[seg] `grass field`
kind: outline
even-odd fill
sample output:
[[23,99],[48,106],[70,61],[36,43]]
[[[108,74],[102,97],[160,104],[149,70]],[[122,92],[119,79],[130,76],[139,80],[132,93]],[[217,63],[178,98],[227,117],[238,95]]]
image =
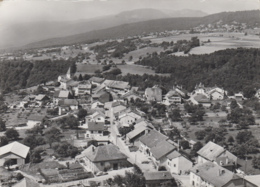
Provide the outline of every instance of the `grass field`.
[[[245,36],[244,33],[208,33],[206,34],[182,34],[174,36],[159,38],[154,38],[150,40],[154,43],[163,43],[161,42],[166,41],[168,42],[173,41],[175,42],[179,40],[189,40],[193,37],[197,37],[199,38],[201,42],[205,42],[209,40],[211,41],[210,43],[206,43],[202,46],[194,48],[188,53],[193,54],[207,54],[212,53],[219,50],[223,50],[229,48],[236,48],[240,47],[253,48],[260,48],[260,39],[258,36],[254,35],[249,35]],[[174,54],[178,56],[183,56],[182,52]]]
[[[133,74],[144,75],[142,74],[156,75],[156,74],[152,69],[143,66],[132,64],[127,64],[123,65],[117,65],[118,68],[121,69],[122,73],[122,75]],[[93,73],[97,70],[101,70],[102,72],[102,67],[104,66],[97,64],[78,64],[77,67],[77,71],[80,72],[90,74],[95,74]],[[163,76],[169,76],[169,74],[157,74]]]

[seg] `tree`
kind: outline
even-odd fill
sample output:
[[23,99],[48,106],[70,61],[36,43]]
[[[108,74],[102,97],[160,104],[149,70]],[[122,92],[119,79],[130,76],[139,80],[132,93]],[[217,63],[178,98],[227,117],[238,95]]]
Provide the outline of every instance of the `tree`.
[[227,140],[229,144],[235,143],[233,142],[235,141],[233,137],[234,136],[229,136]]
[[33,127],[33,128],[26,131],[27,134],[30,134],[39,135],[37,134],[42,135],[43,134],[43,130],[41,126],[37,125]]
[[16,178],[19,182],[21,180],[25,177],[20,173],[17,173]]
[[196,131],[195,134],[196,138],[199,140],[203,140],[205,137],[207,133],[203,130],[198,130],[200,131]]
[[256,92],[255,87],[252,85],[248,86],[247,86],[243,88],[243,93],[244,97],[249,98],[251,98],[255,96]]
[[60,134],[61,134],[60,130],[54,127],[52,127],[46,131],[45,134],[46,142],[49,143],[50,147],[51,147],[53,142],[59,142],[60,140]]
[[61,119],[59,122],[60,125],[61,123],[61,128],[67,128],[74,129],[78,128],[79,123],[77,119],[77,118],[72,115],[70,115],[66,117]]
[[239,105],[238,105],[236,100],[233,99],[230,104],[230,106],[231,110],[232,110],[239,107]]
[[6,130],[6,126],[4,121],[0,118],[0,132],[2,132]]
[[80,74],[78,78],[78,81],[83,81],[83,78],[81,74]]
[[87,110],[83,109],[81,109],[77,112],[79,113],[77,114],[79,119],[84,119],[87,115],[87,113],[88,115]]
[[169,114],[169,118],[170,117],[172,121],[182,121],[181,114],[180,115],[180,110],[179,109],[175,109]]
[[25,137],[23,141],[24,144],[31,148],[32,151],[35,147],[36,147],[40,145],[44,145],[45,143],[45,141],[43,137],[38,137],[34,135],[30,135],[26,137]]
[[17,140],[18,139],[20,135],[19,135],[18,131],[13,128],[6,130],[5,134],[8,139],[11,140]]
[[242,131],[238,132],[238,134],[236,136],[236,140],[238,144],[241,144],[246,142],[253,137],[252,132],[247,130]]
[[124,136],[128,133],[134,129],[134,127],[132,126],[128,126],[130,127],[119,127],[119,129],[118,130],[121,135]]
[[98,145],[98,141],[96,140],[90,140],[89,142],[88,140],[87,147],[88,147],[92,145],[94,145],[96,148]]
[[75,74],[77,70],[77,67],[75,61],[70,67],[71,74]]
[[42,158],[41,160],[41,151],[39,150],[34,150],[36,151],[32,151],[30,155],[30,162],[33,163],[37,163],[41,162]]
[[8,144],[8,142],[9,142],[7,137],[5,136],[1,136],[0,139],[0,147],[1,147]]
[[191,149],[190,155],[193,157],[197,155],[197,153],[203,146],[201,142],[196,142],[193,146],[192,151]]
[[180,148],[181,146],[183,150],[190,148],[189,147],[189,142],[185,140],[181,140],[183,141],[180,141]]

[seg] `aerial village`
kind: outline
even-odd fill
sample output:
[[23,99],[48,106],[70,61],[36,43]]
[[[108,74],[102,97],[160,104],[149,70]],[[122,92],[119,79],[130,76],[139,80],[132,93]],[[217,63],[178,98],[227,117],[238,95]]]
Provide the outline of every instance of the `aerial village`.
[[[180,85],[173,85],[171,90],[166,94],[157,84],[140,92],[139,87],[131,87],[128,82],[111,80],[93,76],[87,80],[73,79],[74,76],[69,68],[67,73],[58,77],[57,81],[50,82],[19,91],[19,100],[8,104],[7,116],[16,110],[18,122],[15,127],[7,127],[1,136],[0,158],[1,170],[1,186],[58,186],[134,186],[141,183],[148,187],[162,186],[227,187],[240,186],[255,187],[259,186],[259,176],[248,174],[247,168],[239,163],[241,152],[237,151],[236,155],[230,152],[227,147],[240,140],[237,134],[236,141],[232,136],[224,143],[218,139],[225,138],[225,133],[224,129],[228,126],[234,128],[225,118],[234,107],[243,108],[242,101],[246,100],[242,93],[237,93],[232,96],[227,96],[225,89],[218,87],[206,87],[202,83],[198,83],[193,92],[189,93]],[[213,135],[205,141],[198,142],[197,138],[201,140],[209,134]],[[199,130],[206,126],[212,126],[219,125],[218,129],[207,127],[203,130]],[[196,131],[196,139],[188,134]],[[260,98],[260,90],[255,97]],[[4,119],[8,121],[6,114]],[[214,135],[213,130],[218,131]],[[218,121],[213,119],[223,119]]]

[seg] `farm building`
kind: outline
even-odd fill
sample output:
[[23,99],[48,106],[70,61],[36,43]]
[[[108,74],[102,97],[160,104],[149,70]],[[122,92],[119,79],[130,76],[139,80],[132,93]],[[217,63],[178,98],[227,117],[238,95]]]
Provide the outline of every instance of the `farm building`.
[[16,142],[13,142],[0,148],[0,166],[3,166],[6,160],[12,160],[14,165],[21,165],[25,164],[25,159],[26,159],[29,152],[30,148],[20,143],[15,141]]

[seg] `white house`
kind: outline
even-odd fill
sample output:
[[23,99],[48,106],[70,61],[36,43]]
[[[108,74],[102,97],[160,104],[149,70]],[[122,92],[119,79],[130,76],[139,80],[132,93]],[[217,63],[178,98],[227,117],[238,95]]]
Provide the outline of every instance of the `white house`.
[[198,163],[200,164],[205,163],[209,161],[214,162],[218,164],[226,167],[230,166],[231,167],[237,164],[237,162],[238,158],[227,150],[222,147],[221,146],[210,141],[211,142],[209,142],[197,152],[198,156]]
[[130,112],[119,115],[119,117],[118,118],[120,123],[124,126],[128,126],[132,124],[137,120],[141,118],[142,117],[138,114],[132,111]]
[[122,153],[118,148],[118,147],[112,144],[107,144],[109,145],[105,145],[96,147],[92,145],[85,150],[79,155],[76,156],[76,159],[80,161],[85,163],[87,168],[91,171],[93,172],[104,171],[112,170],[116,170],[130,166],[127,160],[127,156]]
[[214,163],[210,162],[206,162],[206,163],[195,165],[190,171],[190,185],[194,187],[239,187],[243,186],[254,187],[258,187],[245,179],[244,179],[230,171]]
[[100,122],[99,123],[95,122],[89,122],[88,124],[88,128],[85,135],[85,138],[92,138],[96,136],[103,136],[104,134],[105,128],[104,123]]
[[15,141],[7,145],[0,147],[0,166],[3,166],[6,160],[12,160],[14,165],[21,165],[25,164],[25,159],[26,159],[30,149],[29,147],[24,145],[20,143]]
[[177,151],[173,151],[173,152],[166,156],[167,157],[166,164],[166,168],[172,173],[178,174],[182,174],[186,173],[192,168],[193,164],[192,162]]
[[86,116],[86,123],[91,122],[103,122],[104,124],[105,120],[105,114],[102,112],[98,110],[92,114],[88,116]]

